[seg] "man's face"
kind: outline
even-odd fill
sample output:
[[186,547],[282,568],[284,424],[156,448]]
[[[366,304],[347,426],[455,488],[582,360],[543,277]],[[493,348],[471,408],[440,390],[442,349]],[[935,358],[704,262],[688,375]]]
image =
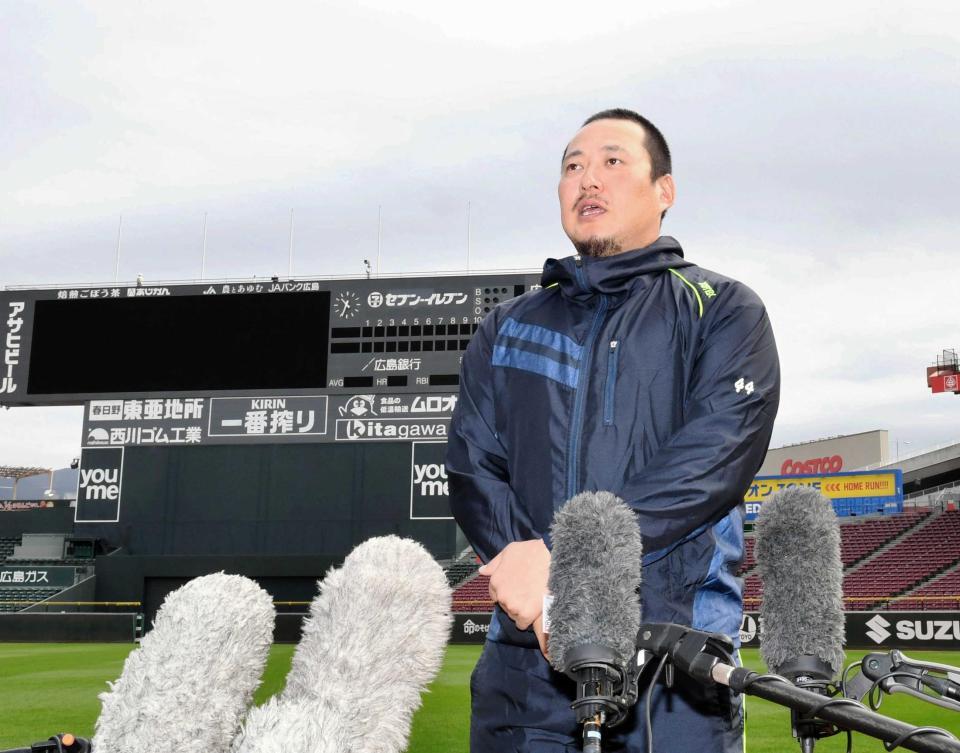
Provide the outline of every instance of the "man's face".
[[659,237],[661,213],[674,203],[674,185],[671,175],[663,176],[655,181],[651,180],[651,159],[644,145],[645,133],[642,126],[632,121],[613,119],[602,119],[584,126],[569,144],[564,156],[558,189],[563,229],[580,253],[597,256],[605,256],[649,245]]

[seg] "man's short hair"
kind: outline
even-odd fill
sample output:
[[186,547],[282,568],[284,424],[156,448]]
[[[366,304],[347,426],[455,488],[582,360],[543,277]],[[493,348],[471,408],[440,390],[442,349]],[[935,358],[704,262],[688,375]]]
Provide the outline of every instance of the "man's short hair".
[[595,121],[604,119],[627,120],[639,124],[644,130],[645,134],[644,145],[650,155],[651,163],[651,180],[655,180],[672,172],[672,162],[669,147],[662,133],[651,121],[634,111],[624,108],[612,108],[596,113],[585,120],[581,127],[585,126]]

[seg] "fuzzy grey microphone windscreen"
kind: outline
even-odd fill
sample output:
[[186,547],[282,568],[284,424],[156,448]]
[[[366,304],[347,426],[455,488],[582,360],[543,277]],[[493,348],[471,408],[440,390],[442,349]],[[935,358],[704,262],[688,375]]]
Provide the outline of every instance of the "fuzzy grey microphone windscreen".
[[624,502],[610,492],[584,492],[572,498],[557,511],[552,527],[552,554],[548,587],[554,599],[549,614],[551,626],[548,644],[551,664],[559,671],[566,671],[568,651],[587,644],[606,647],[623,663],[633,656],[636,637],[640,622],[639,588],[641,579],[642,540],[636,515]]
[[168,595],[156,616],[153,627],[126,660],[119,680],[100,696],[103,704],[92,742],[96,753],[214,753],[228,751],[260,681],[272,640],[275,612],[270,595],[252,581],[241,576],[218,573],[194,579]]
[[762,505],[756,524],[755,553],[758,571],[763,582],[763,600],[761,610],[761,656],[773,672],[780,673],[791,662],[804,655],[818,657],[837,674],[843,666],[844,619],[842,585],[843,576],[839,524],[832,504],[815,490],[808,487],[790,487],[774,494]]
[[441,567],[419,543],[392,536],[371,539],[354,549],[340,568],[331,569],[319,585],[320,593],[313,602],[283,693],[251,712],[234,749],[240,753],[338,753],[346,751],[369,753],[398,753],[406,748],[412,715],[419,706],[422,692],[440,669],[451,626],[451,592]]

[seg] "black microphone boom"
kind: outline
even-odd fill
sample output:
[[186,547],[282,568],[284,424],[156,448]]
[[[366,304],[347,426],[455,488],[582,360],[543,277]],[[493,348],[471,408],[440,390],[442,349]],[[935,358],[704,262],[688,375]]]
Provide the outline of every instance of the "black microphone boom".
[[797,686],[780,675],[761,675],[746,668],[732,666],[733,645],[728,636],[709,633],[685,626],[665,623],[643,623],[638,636],[637,647],[665,660],[702,682],[725,685],[738,692],[758,697],[786,707],[804,720],[823,720],[844,730],[860,732],[885,742],[889,751],[898,746],[921,753],[960,753],[960,740],[942,729],[930,727],[917,727],[883,716],[848,698],[832,698]]
[[775,675],[760,675],[748,669],[717,663],[712,670],[712,679],[739,692],[755,696],[788,707],[804,717],[819,717],[847,730],[859,732],[886,742],[890,751],[895,746],[922,753],[960,753],[960,741],[943,730],[927,727],[915,727],[900,721],[883,716],[868,709],[856,701],[843,698],[825,698],[821,694],[793,686],[783,678]]

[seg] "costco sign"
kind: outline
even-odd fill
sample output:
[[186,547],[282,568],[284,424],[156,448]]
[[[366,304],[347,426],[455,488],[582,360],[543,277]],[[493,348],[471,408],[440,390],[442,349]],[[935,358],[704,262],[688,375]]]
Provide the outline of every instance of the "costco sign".
[[789,458],[784,461],[780,469],[780,476],[793,475],[837,473],[843,469],[843,459],[841,455],[836,454],[831,456],[814,458],[806,460],[794,460]]

